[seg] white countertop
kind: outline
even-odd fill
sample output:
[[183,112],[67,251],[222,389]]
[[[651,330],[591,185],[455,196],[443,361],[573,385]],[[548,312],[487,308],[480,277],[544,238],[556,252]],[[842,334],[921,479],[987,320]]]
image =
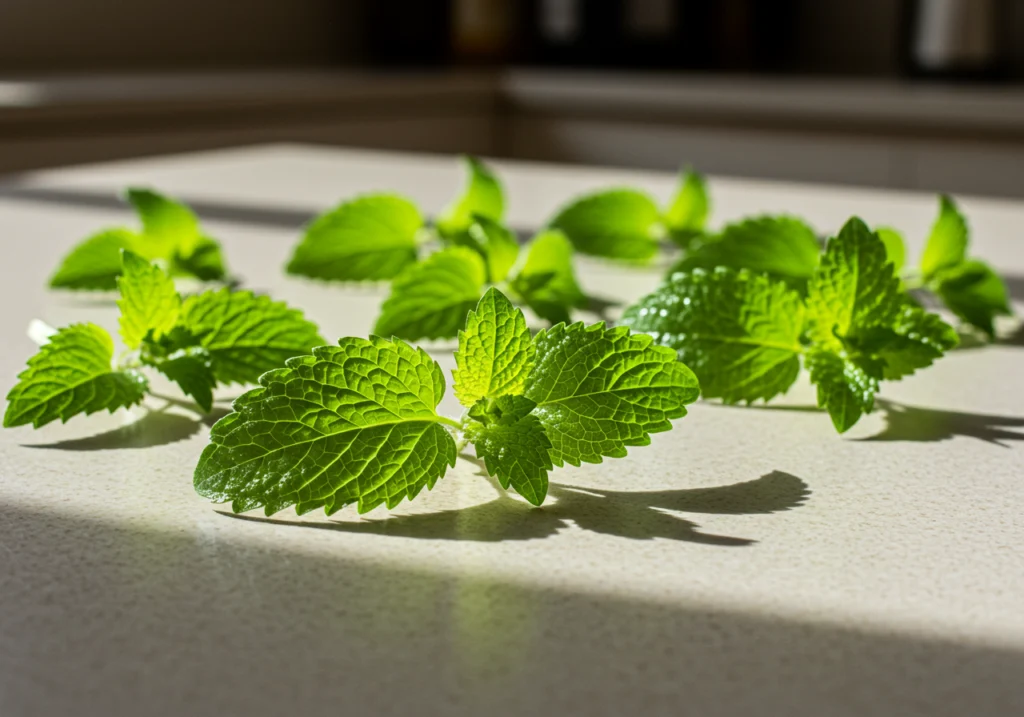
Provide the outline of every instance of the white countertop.
[[[1024,373],[1024,347],[1012,343],[955,351],[926,372],[882,389],[885,406],[841,438],[816,410],[810,385],[802,379],[776,409],[698,404],[673,430],[620,460],[555,471],[550,501],[540,510],[498,492],[463,461],[433,491],[393,512],[323,514],[232,517],[192,493],[191,473],[209,432],[188,410],[153,399],[149,410],[74,418],[68,425],[0,432],[0,715],[296,714],[565,715],[675,714],[900,715],[1012,714],[1024,711]],[[33,317],[58,325],[87,319],[115,329],[113,302],[46,291],[44,283],[62,252],[94,228],[132,221],[128,212],[94,200],[131,183],[148,184],[243,220],[206,222],[247,284],[305,308],[327,337],[367,334],[386,288],[332,286],[286,278],[280,270],[298,233],[286,224],[356,192],[387,188],[408,193],[428,211],[437,211],[462,181],[452,158],[274,146],[40,173],[26,179],[34,191],[0,198],[0,235],[4,239],[0,371],[5,393],[34,347],[23,331]],[[936,209],[932,196],[711,179],[716,223],[755,211],[786,210],[806,216],[821,232],[835,229],[851,214],[906,230],[915,256]],[[496,162],[509,190],[511,224],[535,228],[570,194],[598,186],[633,183],[666,198],[675,180],[671,175]],[[974,229],[974,251],[1012,276],[1019,303],[1024,274],[1024,204],[967,198],[961,201]],[[590,293],[629,300],[654,287],[659,273],[580,260],[581,282]],[[448,346],[432,349],[446,371],[454,364]]]

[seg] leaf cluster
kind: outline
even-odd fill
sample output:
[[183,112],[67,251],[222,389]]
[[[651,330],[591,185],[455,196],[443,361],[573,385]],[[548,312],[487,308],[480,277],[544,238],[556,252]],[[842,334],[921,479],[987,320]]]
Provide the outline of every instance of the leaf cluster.
[[489,286],[498,286],[543,319],[553,323],[570,320],[572,309],[585,305],[585,297],[574,275],[571,244],[560,231],[541,231],[522,251],[514,233],[502,223],[505,207],[504,190],[498,177],[480,160],[466,156],[467,182],[463,190],[431,224],[411,200],[394,194],[367,194],[344,202],[311,222],[286,266],[289,274],[334,281],[392,280],[391,289],[374,328],[376,334],[411,340],[455,337],[469,314]]
[[626,456],[627,447],[648,445],[652,433],[668,430],[700,393],[695,375],[671,351],[623,327],[560,323],[531,337],[524,314],[499,291],[491,287],[468,315],[455,358],[454,393],[467,411],[459,421],[436,412],[445,391],[444,372],[427,353],[397,338],[342,338],[336,346],[321,346],[260,377],[260,386],[236,399],[234,411],[216,424],[193,476],[196,492],[217,502],[230,502],[236,512],[262,507],[268,515],[293,505],[300,514],[322,507],[329,515],[352,503],[363,513],[383,504],[389,508],[434,486],[457,461],[456,436],[472,445],[490,475],[537,506],[542,503],[548,491],[548,474],[554,467]]
[[315,325],[289,306],[246,291],[209,291],[184,297],[178,294],[169,274],[136,253],[123,249],[116,284],[120,292],[120,333],[127,351],[115,362],[113,338],[103,328],[91,323],[76,324],[57,330],[31,359],[7,397],[8,403],[4,418],[4,427],[32,424],[36,428],[58,419],[65,422],[73,416],[139,404],[150,389],[143,368],[154,369],[176,384],[206,412],[212,408],[214,387],[224,384],[256,382],[261,374],[282,365],[288,359],[323,343]]
[[134,208],[142,225],[141,230],[119,227],[104,229],[89,237],[73,248],[62,260],[49,282],[50,287],[77,290],[115,290],[122,271],[121,253],[129,251],[149,261],[159,262],[172,276],[188,276],[204,281],[221,281],[227,273],[220,244],[203,232],[195,213],[184,204],[147,189],[129,188],[124,196]]
[[897,380],[929,365],[958,343],[957,333],[939,318],[911,302],[903,292],[882,239],[857,218],[852,218],[828,244],[800,294],[785,278],[722,265],[710,270],[700,267],[674,274],[659,288],[627,309],[621,322],[633,330],[650,335],[659,344],[673,348],[699,377],[705,398],[719,398],[728,403],[769,400],[789,389],[799,374],[802,361],[817,389],[818,405],[827,410],[837,431],[845,432],[871,409],[881,380]]

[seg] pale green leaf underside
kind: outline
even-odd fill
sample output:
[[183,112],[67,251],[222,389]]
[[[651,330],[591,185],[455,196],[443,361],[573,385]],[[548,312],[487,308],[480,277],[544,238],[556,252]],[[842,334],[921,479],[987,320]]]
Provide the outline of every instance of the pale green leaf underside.
[[450,434],[441,425],[435,409],[445,390],[442,370],[426,353],[398,340],[342,338],[338,347],[318,347],[313,355],[291,359],[286,367],[261,376],[260,385],[235,401],[235,412],[218,422],[211,432],[212,443],[205,449],[195,472],[194,485],[199,494],[217,501],[230,501],[236,513],[263,506],[268,515],[295,504],[300,514],[323,506],[329,515],[354,502],[362,513],[382,504],[391,509],[403,499],[413,499],[424,487],[431,488],[456,461],[456,446]]
[[484,422],[470,421],[467,430],[467,436],[473,444],[478,456],[484,460],[488,473],[497,478],[504,489],[511,487],[532,504],[540,505],[546,496],[548,488],[548,473],[553,467],[550,452],[552,446],[538,417],[530,413],[536,404],[523,396],[502,396],[492,400],[485,399],[490,405],[482,410]]
[[465,247],[456,246],[445,249],[412,266],[393,281],[390,295],[384,303],[374,330],[376,335],[412,340],[455,337],[464,325],[469,312],[480,299],[486,280],[486,268],[478,253]]
[[920,265],[921,272],[926,278],[930,278],[938,271],[955,266],[963,261],[966,257],[969,238],[966,220],[950,197],[943,195],[940,199],[940,210],[925,246]]
[[48,283],[53,288],[106,291],[117,289],[116,279],[121,274],[121,251],[125,249],[134,250],[140,243],[138,236],[131,230],[124,228],[117,228],[102,231],[86,239],[76,246],[65,256],[57,270]]
[[172,279],[159,268],[131,251],[124,250],[123,255],[123,271],[117,281],[121,296],[118,302],[120,313],[120,332],[127,348],[138,348],[148,333],[152,330],[154,338],[158,338],[175,327],[179,314],[181,302]]
[[344,203],[315,219],[306,231],[287,266],[288,273],[327,280],[351,281],[391,279],[416,261],[417,233],[422,229],[424,221],[417,207],[407,199],[396,195],[374,194],[360,197]]
[[463,160],[467,174],[466,183],[460,195],[440,213],[436,222],[438,229],[443,235],[450,236],[467,230],[472,223],[475,214],[500,223],[504,213],[504,192],[501,182],[485,163],[474,157],[464,155]]
[[4,427],[32,424],[36,428],[58,419],[65,423],[71,416],[130,406],[141,401],[147,389],[146,379],[134,370],[113,371],[111,365],[114,348],[111,337],[102,328],[86,322],[60,329],[28,362],[28,368],[19,375],[19,382],[7,395],[8,404],[4,418]]
[[455,356],[457,367],[453,372],[455,394],[464,406],[471,407],[481,398],[523,393],[532,366],[533,346],[524,315],[497,289],[491,287],[468,316],[464,330],[459,332],[459,346]]
[[562,230],[580,253],[632,261],[648,261],[658,252],[658,230],[661,218],[657,205],[649,195],[629,188],[605,191],[581,197],[562,209],[549,223],[549,228]]
[[865,369],[853,362],[828,351],[814,351],[807,355],[806,361],[812,383],[817,386],[817,398],[818,406],[827,410],[837,431],[842,434],[855,424],[863,414],[870,412],[873,407],[875,393],[879,390],[877,377],[869,374]]
[[765,276],[719,268],[712,273],[699,270],[675,275],[656,290],[626,310],[621,322],[634,331],[650,335],[656,343],[676,350],[681,360],[697,374],[704,398],[721,398],[728,403],[761,399],[767,400],[787,390],[799,374],[800,336],[803,327],[804,307],[799,295],[784,283]]
[[836,237],[829,240],[819,267],[809,283],[807,306],[811,337],[824,345],[835,345],[840,337],[878,325],[889,325],[903,303],[899,282],[887,257],[885,245],[861,220],[854,218],[847,222]]
[[654,345],[650,336],[631,335],[626,327],[606,329],[602,323],[586,327],[579,323],[567,326],[560,324],[539,333],[534,339],[535,363],[525,395],[537,404],[534,414],[538,416],[552,444],[551,456],[555,465],[601,462],[603,457],[624,457],[628,446],[649,445],[649,434],[671,429],[670,419],[685,416],[685,406],[699,397],[697,378],[685,365],[676,360],[676,353],[670,349]]
[[510,289],[541,318],[553,323],[564,322],[568,323],[571,319],[570,309],[584,305],[586,298],[577,281],[573,265],[573,247],[562,231],[546,230],[534,237],[529,246],[525,260],[510,282]]
[[254,383],[262,373],[282,366],[288,358],[308,353],[312,348],[326,343],[320,336],[316,325],[304,318],[302,312],[264,296],[257,296],[247,291],[234,292],[225,289],[217,291],[209,291],[186,298],[182,305],[180,325],[196,336],[200,344],[209,354],[213,373],[219,383]]
[[688,271],[698,268],[710,270],[722,266],[768,274],[799,285],[813,275],[818,265],[821,253],[815,233],[806,223],[794,217],[781,215],[756,217],[725,226],[719,237],[710,240],[691,250],[674,268],[678,271]]

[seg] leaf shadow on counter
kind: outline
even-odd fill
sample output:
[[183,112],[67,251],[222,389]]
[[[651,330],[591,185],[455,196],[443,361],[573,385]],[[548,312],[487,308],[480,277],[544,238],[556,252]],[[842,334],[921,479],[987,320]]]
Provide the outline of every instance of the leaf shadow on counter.
[[637,492],[600,490],[567,485],[550,484],[549,495],[556,502],[537,508],[503,494],[494,500],[472,507],[419,514],[393,516],[376,520],[309,522],[220,513],[235,519],[354,533],[367,533],[409,538],[491,542],[538,539],[551,536],[573,525],[582,530],[635,540],[664,539],[727,547],[747,546],[757,542],[751,539],[701,532],[700,525],[674,514],[678,512],[725,515],[769,514],[800,507],[807,499],[811,491],[802,479],[782,471],[774,471],[753,480],[720,487]]
[[[168,405],[161,409],[150,409],[136,421],[95,435],[43,444],[22,444],[25,448],[71,451],[86,451],[140,449],[172,444],[189,438],[197,434],[204,425],[208,427],[230,412],[230,408],[215,405],[210,413],[199,413],[198,407],[188,401],[160,396],[162,400],[168,401]],[[197,413],[193,416],[166,412],[172,404]]]
[[[960,437],[972,438],[1009,448],[1007,441],[1024,441],[1024,417],[1005,416],[916,407],[881,398],[876,400],[876,410],[883,415],[886,426],[874,435],[851,440],[862,442],[901,441],[921,442],[937,442]],[[823,410],[813,406],[753,405],[738,407],[744,410],[760,410],[821,413],[823,420],[828,420]]]

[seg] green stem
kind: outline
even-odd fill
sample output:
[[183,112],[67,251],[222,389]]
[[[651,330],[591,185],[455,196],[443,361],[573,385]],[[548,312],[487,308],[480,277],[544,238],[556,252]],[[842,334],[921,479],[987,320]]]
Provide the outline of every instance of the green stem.
[[439,416],[438,421],[443,424],[455,429],[461,432],[463,430],[463,426],[460,422],[450,418],[443,416]]

